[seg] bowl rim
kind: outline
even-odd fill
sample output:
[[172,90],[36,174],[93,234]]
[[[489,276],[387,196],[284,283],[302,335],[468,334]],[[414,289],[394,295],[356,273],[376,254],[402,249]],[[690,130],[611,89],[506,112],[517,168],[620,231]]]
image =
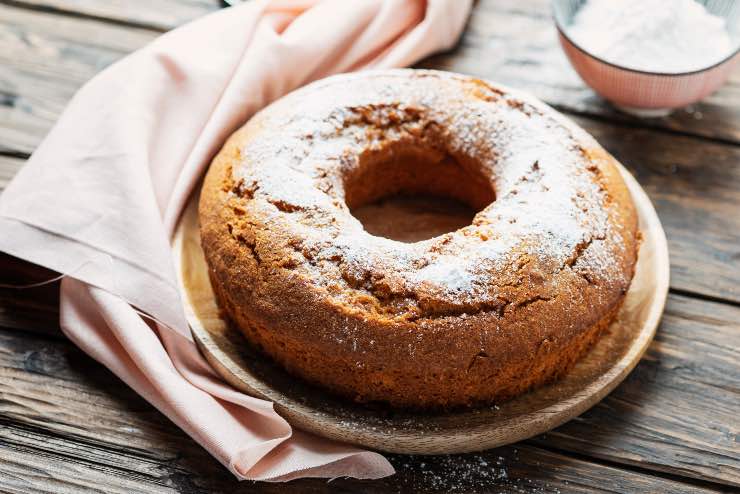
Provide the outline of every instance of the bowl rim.
[[555,5],[556,1],[552,0],[552,4],[551,15],[558,33],[576,49],[585,55],[611,67],[625,71],[643,75],[667,77],[680,77],[700,74],[718,67],[732,60],[736,55],[740,54],[740,44],[727,56],[719,61],[709,66],[696,70],[681,72],[668,72],[650,71],[630,68],[606,60],[592,53],[581,46],[568,36],[565,28],[561,25],[555,12]]

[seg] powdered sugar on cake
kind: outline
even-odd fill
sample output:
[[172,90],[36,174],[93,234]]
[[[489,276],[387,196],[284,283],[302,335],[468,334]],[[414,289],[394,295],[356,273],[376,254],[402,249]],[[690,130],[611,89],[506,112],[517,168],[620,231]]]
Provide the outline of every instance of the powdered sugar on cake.
[[[235,180],[254,185],[252,206],[302,240],[295,253],[311,260],[303,266],[306,278],[317,284],[339,279],[352,289],[375,297],[380,305],[387,305],[389,314],[406,314],[412,308],[421,317],[495,309],[506,303],[528,303],[511,299],[508,289],[516,283],[531,284],[540,300],[548,300],[557,288],[538,281],[536,275],[581,270],[589,284],[613,276],[619,271],[615,259],[620,242],[610,225],[605,193],[599,182],[599,172],[582,153],[582,146],[593,141],[541,103],[480,83],[434,73],[435,85],[425,86],[423,75],[413,81],[386,71],[385,77],[366,80],[373,90],[342,91],[341,77],[324,81],[290,95],[271,110],[269,123],[282,130],[277,137],[247,143],[242,152],[245,165],[233,171]],[[492,177],[496,200],[476,215],[472,225],[440,237],[409,244],[369,235],[347,212],[340,174],[358,166],[360,152],[424,133],[430,124],[443,128],[448,152],[469,157]],[[450,81],[443,91],[437,86],[440,78]],[[301,98],[302,91],[312,91],[311,98]],[[376,127],[382,128],[382,138],[372,131]],[[320,91],[322,86],[331,85],[331,91]],[[356,108],[364,109],[359,119]]]

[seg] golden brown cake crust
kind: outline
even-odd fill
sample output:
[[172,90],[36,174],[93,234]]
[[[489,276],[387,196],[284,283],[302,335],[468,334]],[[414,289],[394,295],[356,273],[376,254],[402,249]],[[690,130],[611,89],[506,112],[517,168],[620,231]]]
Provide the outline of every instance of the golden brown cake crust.
[[[394,70],[337,76],[301,88],[263,110],[229,139],[207,173],[200,200],[201,238],[216,296],[224,311],[249,339],[294,374],[358,401],[382,401],[394,406],[420,408],[456,406],[507,399],[564,373],[599,336],[615,316],[632,279],[637,253],[637,218],[632,201],[611,156],[581,129],[536,99],[467,76],[435,71]],[[481,210],[468,227],[428,240],[408,244],[369,235],[348,209],[397,192],[441,194],[461,200]]]

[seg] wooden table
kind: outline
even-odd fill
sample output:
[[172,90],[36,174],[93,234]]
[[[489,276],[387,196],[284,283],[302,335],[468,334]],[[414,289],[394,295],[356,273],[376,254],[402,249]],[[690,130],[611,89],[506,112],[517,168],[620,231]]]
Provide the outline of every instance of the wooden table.
[[[186,435],[109,372],[69,343],[58,330],[57,284],[29,290],[0,289],[0,491],[16,493],[97,491],[109,493],[210,492],[413,492],[432,491],[473,492],[730,492],[740,488],[740,135],[740,73],[705,102],[662,119],[639,120],[617,113],[584,86],[569,66],[558,48],[546,0],[479,0],[460,45],[453,51],[424,61],[420,66],[454,70],[528,89],[581,124],[634,173],[653,200],[667,232],[671,251],[672,280],[667,309],[655,340],[641,364],[617,390],[586,414],[547,434],[518,444],[476,454],[439,457],[389,457],[400,473],[380,481],[302,480],[285,485],[234,481],[231,475]],[[47,132],[76,89],[104,67],[168,29],[218,8],[216,0],[0,0],[0,188],[5,186]],[[0,259],[0,283],[25,283],[50,277],[54,274],[3,255]]]

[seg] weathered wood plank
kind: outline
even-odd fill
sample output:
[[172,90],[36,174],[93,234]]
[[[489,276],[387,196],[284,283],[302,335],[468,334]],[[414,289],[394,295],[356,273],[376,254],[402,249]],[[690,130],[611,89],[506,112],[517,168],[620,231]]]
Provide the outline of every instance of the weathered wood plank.
[[3,2],[55,13],[78,15],[140,26],[163,31],[171,29],[191,20],[216,10],[220,8],[220,2],[216,0],[158,0],[154,2],[145,0],[109,0],[102,2],[98,0],[3,0]]
[[[566,425],[530,442],[548,448],[590,455],[612,462],[733,485],[740,485],[740,452],[737,447],[739,427],[736,417],[740,396],[740,308],[671,295],[664,320],[646,357],[624,384],[594,409]],[[29,332],[0,333],[0,416],[18,426],[37,428],[77,442],[104,444],[122,454],[138,458],[142,456],[170,464],[183,447],[172,448],[179,440],[167,421],[116,379],[65,341],[33,337]]]
[[657,133],[648,129],[625,127],[578,118],[577,122],[585,128],[608,150],[633,173],[653,201],[668,238],[671,266],[671,287],[683,290],[740,302],[740,188],[740,147],[703,141],[696,138]]
[[560,449],[682,475],[708,479],[718,478],[740,487],[740,421],[736,418],[740,405],[740,308],[671,295],[663,320],[653,343],[637,368],[617,390],[584,415],[534,441],[542,445],[552,445]]
[[435,492],[475,492],[496,493],[500,492],[563,493],[609,492],[613,493],[674,492],[705,492],[709,491],[730,492],[723,486],[711,485],[689,485],[646,475],[627,476],[625,470],[599,465],[598,469],[592,464],[562,454],[539,449],[527,444],[521,444],[492,450],[481,453],[456,456],[413,457],[391,457],[392,461],[400,473],[390,486],[380,492],[412,492],[416,493]]
[[0,488],[4,493],[13,494],[39,493],[57,494],[88,493],[112,494],[145,493],[157,494],[179,492],[174,488],[130,478],[124,475],[116,476],[109,471],[88,466],[69,458],[56,458],[41,450],[11,446],[0,439],[0,449],[3,455],[0,461]]
[[[596,464],[529,446],[517,448],[504,448],[466,457],[391,458],[399,472],[393,477],[372,481],[339,479],[328,482],[319,479],[294,481],[287,484],[236,482],[225,470],[204,472],[200,465],[189,472],[173,471],[162,463],[154,475],[145,475],[114,465],[101,465],[97,462],[50,451],[46,437],[42,434],[34,445],[33,438],[22,437],[20,443],[0,439],[0,449],[4,454],[0,464],[0,488],[3,492],[23,494],[95,492],[116,494],[141,493],[186,493],[190,494],[223,493],[270,493],[299,492],[308,494],[364,492],[370,494],[397,492],[411,493],[458,492],[495,493],[570,493],[659,492],[669,494],[728,492],[719,486],[698,486]],[[201,461],[214,461],[205,457]]]
[[[113,376],[67,342],[39,339],[14,333],[0,332],[0,459],[0,492],[74,492],[96,487],[105,492],[282,492],[286,488],[281,485],[238,483],[197,445]],[[395,477],[373,482],[307,480],[291,483],[300,492],[501,492],[706,492],[711,491],[685,482],[664,479],[572,458],[531,445],[517,445],[477,454],[429,457],[390,456],[399,473]]]
[[96,21],[48,14],[0,5],[0,150],[31,153],[49,130],[76,90],[96,73],[125,55],[151,41],[158,33],[149,30],[118,26]]
[[32,293],[36,294],[37,298],[19,295],[15,290],[0,289],[0,328],[18,329],[23,327],[22,331],[42,333],[56,337],[62,337],[59,326],[58,301],[59,284],[55,283],[43,288],[35,288]]
[[[489,78],[511,86],[529,90],[547,102],[565,111],[586,114],[736,142],[740,142],[740,121],[737,117],[740,107],[740,71],[736,71],[727,85],[692,108],[681,110],[666,118],[645,120],[628,116],[617,111],[602,100],[580,80],[565,58],[557,42],[550,12],[549,0],[480,0],[476,4],[460,46],[454,52],[434,57],[422,63],[423,66],[457,71]],[[159,30],[171,28],[217,8],[217,0],[161,0],[157,2],[132,1],[98,2],[94,0],[11,0],[12,4],[79,14],[121,22],[127,22]]]

